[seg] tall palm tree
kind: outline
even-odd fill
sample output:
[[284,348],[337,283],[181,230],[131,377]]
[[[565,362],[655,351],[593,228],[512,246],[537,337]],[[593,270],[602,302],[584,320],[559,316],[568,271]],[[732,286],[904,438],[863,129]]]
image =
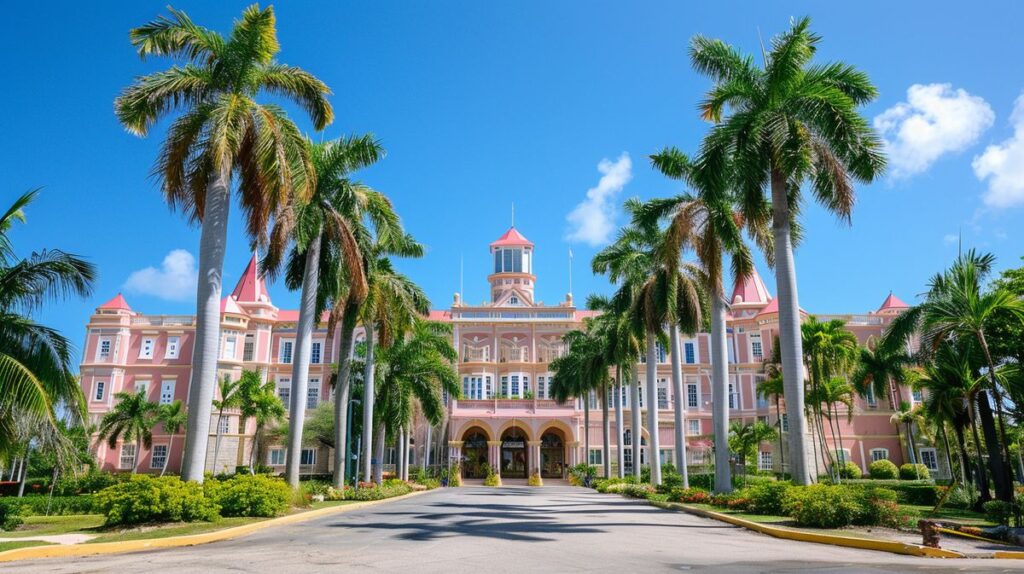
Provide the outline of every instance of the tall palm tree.
[[[782,417],[780,400],[784,392],[784,386],[781,368],[771,368],[772,372],[764,379],[757,383],[756,390],[758,396],[766,398],[770,397],[774,399],[776,414],[776,425],[778,432],[780,463],[781,468],[785,471],[785,461],[784,448],[782,442]],[[773,348],[773,354],[777,353],[777,343]]]
[[919,428],[923,426],[924,420],[920,407],[912,406],[907,402],[903,402],[889,420],[894,424],[899,424],[903,425],[906,432],[907,440],[907,449],[910,463],[917,465],[917,460],[915,453],[915,445],[914,428],[915,426]]
[[275,381],[270,380],[263,382],[258,371],[243,371],[240,380],[239,400],[240,424],[244,429],[249,419],[255,420],[255,428],[251,446],[249,459],[250,473],[255,473],[260,443],[268,427],[281,423],[285,420],[286,408],[277,394]]
[[[802,345],[810,379],[810,389],[807,393],[815,398],[806,402],[813,415],[813,420],[817,428],[818,442],[825,467],[832,470],[835,480],[839,479],[837,469],[833,459],[833,450],[828,448],[824,425],[824,415],[820,407],[830,399],[829,390],[824,388],[835,376],[848,372],[859,350],[856,336],[845,328],[845,323],[840,319],[822,322],[812,315],[801,326]],[[842,453],[842,444],[836,444],[835,448]]]
[[881,341],[860,349],[857,361],[851,374],[851,382],[862,396],[867,397],[869,387],[876,396],[888,396],[890,405],[894,408],[903,401],[900,387],[906,384],[907,367],[912,361],[901,342],[889,337],[883,337]]
[[584,413],[584,459],[589,462],[590,444],[589,436],[590,424],[590,395],[594,390],[606,388],[610,367],[602,335],[592,319],[587,319],[583,330],[571,330],[562,337],[567,347],[567,353],[551,362],[549,367],[553,375],[550,380],[549,392],[556,401],[563,402],[575,397],[579,398],[583,401]]
[[[288,273],[286,284],[292,289],[301,288],[299,316],[296,329],[295,356],[293,363],[289,433],[285,477],[294,488],[298,486],[299,468],[313,331],[326,307],[333,288],[323,292],[320,277],[322,259],[327,258],[343,267],[343,273],[353,297],[365,296],[366,287],[359,242],[356,236],[358,222],[350,221],[348,216],[359,214],[351,208],[358,198],[372,192],[350,178],[352,172],[373,164],[383,155],[383,148],[370,134],[322,143],[306,142],[308,153],[315,170],[316,184],[310,199],[296,207],[295,221],[286,221],[275,235],[282,236],[291,232],[295,245],[291,255],[291,267],[299,267],[298,261],[302,260],[301,273]],[[273,273],[277,270],[286,241],[281,239],[267,254],[263,267]],[[333,259],[326,251],[333,251],[339,256]]]
[[[809,18],[794,20],[788,31],[774,38],[761,66],[725,42],[696,35],[690,43],[691,65],[715,83],[700,105],[703,117],[716,123],[703,142],[698,163],[705,177],[734,180],[746,220],[756,222],[772,221],[774,239],[771,246],[775,264],[787,413],[790,423],[792,480],[799,485],[813,481],[807,446],[799,305],[793,247],[800,234],[794,218],[801,205],[801,188],[809,182],[815,199],[842,220],[849,220],[854,202],[853,181],[870,182],[886,167],[881,140],[857,109],[877,97],[877,91],[865,73],[843,63],[810,65],[821,38],[810,30]],[[770,189],[770,205],[765,200],[765,188]],[[711,188],[727,189],[724,183]]]
[[408,475],[409,430],[412,426],[417,408],[429,425],[436,425],[443,419],[445,406],[442,400],[443,392],[457,398],[460,392],[457,373],[453,366],[457,359],[457,353],[452,344],[452,329],[449,325],[417,318],[406,336],[398,338],[389,346],[381,348],[377,361],[377,374],[380,384],[377,391],[377,405],[380,423],[385,427],[387,434],[399,437],[396,451],[400,453],[398,477],[407,481]]
[[169,435],[168,451],[168,457],[161,469],[160,476],[165,474],[173,448],[174,436],[180,434],[187,421],[187,414],[180,400],[175,400],[171,403],[159,405],[156,412],[155,421],[162,424],[164,432]]
[[[668,263],[680,261],[684,250],[692,248],[701,264],[704,287],[710,301],[713,420],[716,459],[715,472],[715,491],[728,493],[732,488],[728,458],[728,364],[726,334],[726,313],[728,305],[724,291],[724,257],[729,256],[733,283],[741,281],[754,271],[752,255],[742,236],[744,222],[734,206],[735,197],[731,189],[714,189],[714,185],[723,183],[719,178],[704,178],[685,154],[672,146],[651,157],[652,165],[667,177],[686,182],[698,191],[699,196],[685,194],[671,198],[651,201],[645,207],[645,218],[669,219],[661,256]],[[681,369],[676,342],[672,342],[674,392],[682,393]],[[765,225],[751,225],[747,231],[760,244],[771,243]],[[683,419],[682,408],[676,408],[676,441],[682,440]],[[673,326],[672,337],[678,340],[678,326]]]
[[[363,404],[364,414],[363,423],[364,481],[380,482],[382,478],[385,426],[374,421],[377,391],[375,387],[376,349],[390,346],[413,327],[417,318],[426,317],[429,313],[429,301],[421,288],[406,276],[395,270],[389,258],[377,255],[377,250],[366,254],[367,295],[361,308],[362,323],[366,332],[366,352],[363,378],[364,392]],[[408,256],[422,256],[422,246],[409,238],[403,253]],[[373,467],[372,460],[378,460],[377,465]],[[378,435],[375,446],[373,434]]]
[[20,195],[0,216],[0,461],[9,462],[19,448],[17,420],[23,420],[26,427],[38,430],[46,426],[56,438],[64,435],[59,433],[61,412],[71,424],[81,424],[85,417],[85,401],[73,367],[74,346],[56,330],[33,321],[32,315],[48,302],[62,300],[70,296],[85,297],[91,295],[96,273],[93,265],[74,255],[55,249],[38,251],[23,259],[17,257],[10,233],[16,223],[25,221],[25,209],[38,196],[38,189]]
[[819,406],[819,413],[829,420],[829,430],[832,435],[832,443],[838,459],[835,471],[835,476],[837,483],[840,479],[838,467],[850,461],[845,454],[841,430],[839,405],[845,406],[847,412],[846,417],[848,423],[853,419],[854,389],[843,377],[833,376],[823,380],[816,390],[814,402],[826,408],[822,414]]
[[1001,316],[1011,316],[1024,323],[1024,302],[1006,288],[998,287],[986,290],[985,283],[995,261],[991,254],[980,254],[971,249],[960,256],[948,270],[935,276],[930,282],[925,301],[905,311],[890,324],[889,333],[898,340],[907,341],[914,333],[921,333],[921,356],[926,357],[944,344],[956,339],[972,339],[977,342],[988,377],[988,391],[994,398],[999,426],[996,433],[988,430],[991,411],[986,392],[978,395],[978,406],[983,426],[986,430],[986,446],[989,450],[989,462],[999,500],[1012,501],[1014,494],[1009,448],[1006,440],[1001,386],[997,378],[998,369],[993,359],[986,333],[994,321]]
[[303,69],[277,63],[274,59],[280,48],[276,34],[274,11],[254,4],[246,9],[227,37],[196,24],[179,9],[130,31],[130,39],[141,58],[166,55],[177,62],[168,69],[140,77],[115,99],[115,112],[122,125],[131,133],[144,137],[161,118],[176,114],[155,164],[165,199],[172,208],[182,209],[190,220],[201,222],[197,298],[197,319],[188,410],[188,436],[182,474],[186,480],[203,481],[213,395],[215,390],[223,261],[227,242],[228,216],[233,175],[237,175],[239,200],[245,215],[248,234],[259,243],[265,239],[270,218],[286,209],[292,194],[302,199],[309,195],[315,175],[300,133],[279,105],[259,103],[257,99],[267,95],[292,101],[307,113],[318,131],[334,119],[327,86]]
[[241,397],[239,392],[241,381],[231,379],[230,375],[225,374],[221,379],[219,383],[219,393],[220,399],[213,399],[213,407],[217,409],[218,414],[217,419],[217,427],[214,452],[214,465],[216,466],[219,459],[219,454],[223,432],[222,422],[224,419],[224,412],[229,409],[238,407]]
[[134,441],[135,445],[135,453],[131,471],[133,475],[137,470],[142,448],[150,448],[152,443],[152,429],[156,421],[158,405],[148,400],[143,391],[135,392],[121,391],[114,396],[117,402],[112,409],[105,414],[101,420],[98,436],[98,440],[106,440],[109,448],[114,449],[119,441],[126,443]]

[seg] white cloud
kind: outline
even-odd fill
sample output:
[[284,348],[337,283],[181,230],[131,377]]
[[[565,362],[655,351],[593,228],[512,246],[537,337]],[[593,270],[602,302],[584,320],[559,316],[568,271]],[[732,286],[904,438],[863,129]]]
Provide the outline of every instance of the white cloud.
[[132,272],[124,284],[124,289],[129,292],[150,295],[167,300],[182,301],[194,296],[197,283],[197,271],[195,265],[195,259],[191,253],[183,249],[177,249],[168,253],[163,260],[159,269],[151,266]]
[[959,239],[959,236],[955,234],[946,234],[943,238],[944,244],[951,245],[957,243]]
[[632,163],[628,153],[623,152],[614,162],[606,158],[600,161],[597,168],[602,175],[597,185],[587,191],[586,198],[575,207],[566,217],[570,227],[566,237],[569,241],[586,243],[594,247],[609,242],[615,229],[615,218],[617,211],[616,197],[632,178]]
[[961,151],[975,143],[983,132],[993,124],[995,115],[989,104],[980,97],[972,95],[962,89],[955,89],[949,84],[914,84],[907,91],[907,100],[888,109],[874,119],[874,125],[885,139],[893,178],[909,177],[925,171],[943,155]]
[[1013,135],[1001,143],[988,146],[983,153],[974,158],[972,165],[975,175],[982,181],[988,180],[988,188],[982,197],[984,202],[988,207],[1003,208],[1024,205],[1024,94],[1016,99],[1010,122],[1014,130]]

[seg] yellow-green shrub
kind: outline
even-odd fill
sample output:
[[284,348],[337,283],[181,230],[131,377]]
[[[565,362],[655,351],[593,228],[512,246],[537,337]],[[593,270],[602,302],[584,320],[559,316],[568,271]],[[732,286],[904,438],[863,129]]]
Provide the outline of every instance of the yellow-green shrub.
[[225,481],[209,481],[206,488],[208,496],[219,505],[223,516],[272,517],[283,513],[289,506],[289,502],[293,500],[293,491],[283,479],[260,474],[255,475],[239,474]]
[[184,482],[175,476],[155,477],[147,475],[134,475],[128,480],[105,488],[95,495],[95,508],[106,515],[105,525],[135,524],[151,522],[204,521],[213,521],[219,517],[219,507],[217,502],[205,496],[203,486],[193,482]]

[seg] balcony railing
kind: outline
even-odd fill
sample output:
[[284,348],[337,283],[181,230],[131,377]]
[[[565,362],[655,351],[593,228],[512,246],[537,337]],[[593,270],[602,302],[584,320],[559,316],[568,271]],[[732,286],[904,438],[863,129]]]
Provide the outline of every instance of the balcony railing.
[[561,410],[570,409],[575,410],[575,401],[558,402],[550,399],[486,399],[482,400],[476,399],[462,399],[457,401],[456,405],[458,409],[477,409],[489,412],[510,411],[520,411],[535,412],[539,410]]
[[191,326],[195,324],[195,318],[192,316],[181,315],[177,316],[171,315],[163,315],[159,316],[140,316],[132,317],[131,325],[158,326]]
[[500,362],[530,362],[530,349],[526,347],[520,347],[516,348],[507,348],[502,350],[501,355]]
[[490,362],[490,353],[488,348],[465,348],[463,351],[463,362]]

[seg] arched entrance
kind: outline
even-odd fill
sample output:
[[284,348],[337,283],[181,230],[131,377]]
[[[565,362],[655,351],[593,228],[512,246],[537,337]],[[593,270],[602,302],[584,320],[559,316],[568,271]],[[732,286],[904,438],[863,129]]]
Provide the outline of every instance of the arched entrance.
[[503,478],[527,478],[527,439],[523,430],[512,426],[501,435],[501,459],[500,473]]
[[463,453],[463,476],[466,478],[483,478],[487,476],[488,454],[487,436],[481,428],[477,427],[473,427],[464,433],[462,455]]
[[555,429],[550,429],[541,436],[540,455],[541,459],[540,470],[542,478],[562,478],[564,475],[565,459],[565,443],[562,431]]

